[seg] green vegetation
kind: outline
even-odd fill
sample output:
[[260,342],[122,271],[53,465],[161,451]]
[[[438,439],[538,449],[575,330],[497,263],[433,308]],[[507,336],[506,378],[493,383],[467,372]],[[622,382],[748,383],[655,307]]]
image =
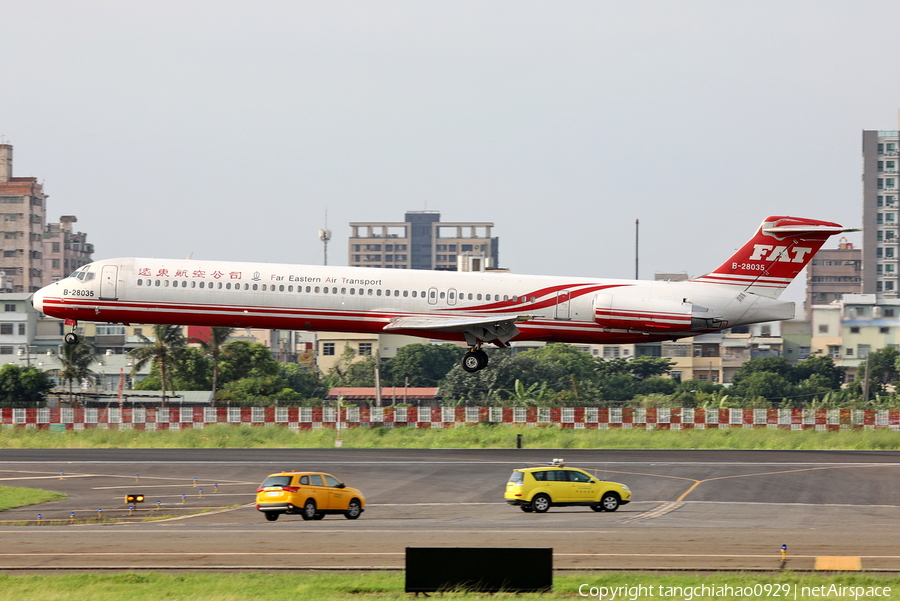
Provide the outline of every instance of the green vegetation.
[[53,387],[53,381],[48,374],[33,367],[23,367],[11,364],[5,364],[0,370],[0,407],[24,408],[42,407],[47,394]]
[[[404,574],[400,572],[294,573],[277,572],[273,573],[208,574],[204,573],[167,574],[147,573],[0,576],[0,601],[77,601],[81,600],[100,601],[127,599],[134,601],[169,599],[236,601],[250,598],[265,601],[318,601],[322,599],[353,599],[361,601],[405,600],[411,598],[404,590]],[[767,574],[729,573],[664,575],[641,573],[592,573],[556,575],[552,594],[488,594],[466,593],[458,598],[469,600],[536,599],[547,600],[579,598],[579,586],[586,592],[592,587],[608,587],[637,586],[652,587],[653,594],[620,597],[633,600],[738,599],[767,597],[745,593],[757,585],[784,585],[792,598],[803,599],[815,599],[810,589],[823,586],[868,587],[891,587],[887,597],[900,588],[900,577],[892,576],[802,574],[783,572]],[[740,588],[745,594],[715,596],[682,592],[700,586]]]
[[[530,350],[489,349],[490,367],[475,373],[465,372],[458,362],[464,350],[452,344],[414,344],[401,348],[395,357],[379,361],[382,386],[422,386],[441,387],[445,404],[594,407],[801,408],[900,408],[900,397],[892,391],[900,376],[897,350],[889,347],[870,354],[871,371],[868,388],[857,382],[844,387],[844,369],[834,365],[830,357],[814,356],[793,365],[781,357],[763,357],[747,361],[735,375],[730,387],[706,381],[680,381],[667,377],[674,364],[669,358],[641,356],[632,358],[600,359],[566,344],[551,344]],[[375,356],[359,357],[353,346],[345,345],[337,364],[327,374],[304,372],[296,365],[278,364],[264,345],[239,341],[221,345],[218,357],[220,387],[217,403],[229,402],[232,406],[319,405],[333,386],[375,386]],[[209,351],[182,347],[172,365],[172,381],[179,390],[209,389],[214,370]],[[150,375],[137,388],[158,389],[162,382],[156,363]]]
[[30,488],[0,486],[0,511],[25,506],[49,502],[67,498],[65,494],[38,489]]
[[[445,405],[542,407],[766,408],[900,409],[900,351],[890,346],[870,354],[859,368],[857,380],[847,385],[844,368],[835,366],[831,357],[815,355],[795,364],[776,356],[750,359],[734,374],[730,387],[708,381],[681,381],[669,376],[675,363],[669,358],[643,356],[607,359],[597,358],[572,346],[557,343],[530,350],[490,349],[490,366],[473,374],[464,371],[459,362],[464,350],[454,344],[411,344],[400,349],[395,357],[380,360],[381,384],[385,387],[440,387]],[[136,390],[216,390],[214,404],[236,406],[320,406],[332,387],[374,387],[376,358],[370,355],[360,357],[354,348],[346,344],[336,365],[327,374],[304,370],[297,364],[279,364],[265,345],[240,340],[224,343],[231,328],[213,328],[213,338],[194,348],[176,326],[154,326],[155,340],[143,339],[145,345],[130,352],[136,370],[150,362],[151,370],[147,377],[135,384]],[[0,407],[39,407],[48,390],[46,382],[15,365],[0,369]],[[89,365],[95,358],[87,344],[64,345],[65,367],[57,376],[69,384],[91,377]],[[866,362],[870,376],[865,380]]]
[[[340,434],[344,448],[515,448],[517,434],[523,435],[524,448],[565,449],[787,449],[820,450],[829,449],[880,450],[900,449],[900,439],[895,431],[886,429],[872,430],[861,429],[834,431],[729,428],[717,429],[655,430],[618,428],[610,429],[564,429],[557,426],[527,427],[508,425],[473,424],[462,428],[435,429],[401,428],[344,428]],[[220,424],[198,429],[171,431],[107,430],[94,428],[78,431],[53,432],[33,429],[5,429],[0,440],[0,448],[331,448],[335,446],[336,430],[327,428],[295,432],[285,427],[260,427]]]

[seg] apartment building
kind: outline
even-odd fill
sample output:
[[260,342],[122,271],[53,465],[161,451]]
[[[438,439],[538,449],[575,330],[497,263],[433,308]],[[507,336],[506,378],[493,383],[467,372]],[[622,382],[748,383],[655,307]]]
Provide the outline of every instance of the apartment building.
[[811,352],[831,356],[837,366],[847,367],[848,381],[853,381],[858,375],[858,368],[870,353],[891,346],[897,347],[900,343],[900,299],[880,299],[874,294],[849,294],[844,296],[840,302],[827,305],[817,305],[812,308],[812,324]]
[[844,294],[858,294],[862,292],[862,250],[855,248],[842,237],[838,249],[820,249],[807,267],[805,311],[808,320],[810,318],[812,306],[838,302]]
[[492,222],[441,222],[439,211],[410,211],[405,214],[405,222],[350,222],[351,234],[348,244],[349,266],[406,269],[445,270],[449,271],[466,270],[478,271],[498,267],[498,237],[491,237]]
[[898,267],[898,245],[900,241],[900,224],[898,196],[900,196],[900,132],[896,130],[864,130],[863,135],[862,153],[863,163],[863,205],[862,294],[875,294],[878,298],[891,299],[900,297],[900,271]]
[[20,293],[29,293],[37,291],[44,283],[42,258],[46,195],[36,177],[13,177],[13,148],[11,144],[0,144],[0,211],[2,215],[0,226],[0,268],[13,292]]
[[91,262],[94,249],[92,244],[87,243],[87,233],[73,231],[72,224],[78,221],[76,216],[61,216],[59,223],[50,223],[45,226],[43,237],[43,273],[44,285],[63,279],[80,267]]

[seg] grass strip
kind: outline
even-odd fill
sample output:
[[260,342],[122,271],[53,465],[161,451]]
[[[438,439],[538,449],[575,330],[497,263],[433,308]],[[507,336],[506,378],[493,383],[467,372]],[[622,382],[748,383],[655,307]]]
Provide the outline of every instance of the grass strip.
[[0,486],[0,511],[25,506],[49,502],[68,498],[65,494],[32,488]]
[[[465,427],[441,429],[395,428],[347,428],[340,432],[343,448],[479,448],[515,448],[517,435],[522,434],[525,449],[694,449],[803,450],[900,450],[900,438],[896,431],[885,429],[851,429],[836,431],[801,430],[797,431],[768,428],[741,428],[662,430],[637,428],[591,429],[566,429],[556,426],[536,427],[477,424]],[[329,428],[293,431],[285,427],[258,427],[242,425],[210,425],[203,428],[169,431],[115,430],[94,428],[78,431],[54,432],[32,429],[5,429],[0,437],[0,448],[13,449],[166,448],[334,448],[337,431]]]
[[[265,601],[313,601],[351,599],[362,601],[410,599],[410,595],[404,592],[404,574],[400,572],[294,573],[275,572],[271,573],[189,573],[179,574],[145,573],[47,575],[0,575],[0,601],[77,601],[81,600],[100,601],[156,601],[160,599],[189,599],[193,601],[235,601],[249,599]],[[635,572],[558,574],[551,594],[491,594],[464,593],[453,597],[469,600],[601,598],[599,592],[606,590],[605,599],[610,599],[611,591],[617,591],[615,598],[630,601],[657,600],[690,601],[712,599],[778,598],[813,599],[822,597],[841,598],[871,598],[876,587],[881,597],[889,599],[900,591],[900,577],[845,573],[837,574],[803,573],[730,573],[665,575]]]

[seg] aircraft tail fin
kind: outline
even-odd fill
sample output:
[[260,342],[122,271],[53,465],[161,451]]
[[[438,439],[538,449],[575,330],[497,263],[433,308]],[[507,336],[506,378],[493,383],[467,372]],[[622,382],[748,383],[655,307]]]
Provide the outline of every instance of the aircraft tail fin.
[[777,298],[806,265],[830,236],[844,232],[859,231],[830,222],[784,216],[771,216],[764,220],[754,236],[729,259],[713,271],[690,281],[736,286],[745,291],[771,298]]

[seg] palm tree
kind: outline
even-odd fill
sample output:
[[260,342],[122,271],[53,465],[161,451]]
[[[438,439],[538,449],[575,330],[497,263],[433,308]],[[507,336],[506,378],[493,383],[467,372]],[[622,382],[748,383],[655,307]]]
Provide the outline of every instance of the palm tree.
[[97,361],[98,357],[93,346],[84,342],[80,342],[73,344],[63,344],[60,349],[59,358],[62,366],[58,374],[60,381],[69,385],[69,401],[74,407],[72,386],[74,381],[81,381],[94,375],[90,367],[92,363]]
[[166,407],[167,375],[167,368],[178,365],[179,351],[186,346],[186,340],[183,334],[181,326],[167,325],[153,325],[153,332],[155,340],[150,339],[142,334],[139,335],[142,343],[147,345],[133,350],[128,353],[133,359],[132,376],[150,360],[159,368],[162,391],[161,407]]
[[204,340],[195,338],[190,341],[199,343],[204,353],[212,359],[213,368],[212,383],[212,394],[211,405],[215,407],[215,399],[217,388],[220,352],[221,348],[227,341],[233,332],[235,328],[227,327],[212,327],[210,336],[208,340]]

